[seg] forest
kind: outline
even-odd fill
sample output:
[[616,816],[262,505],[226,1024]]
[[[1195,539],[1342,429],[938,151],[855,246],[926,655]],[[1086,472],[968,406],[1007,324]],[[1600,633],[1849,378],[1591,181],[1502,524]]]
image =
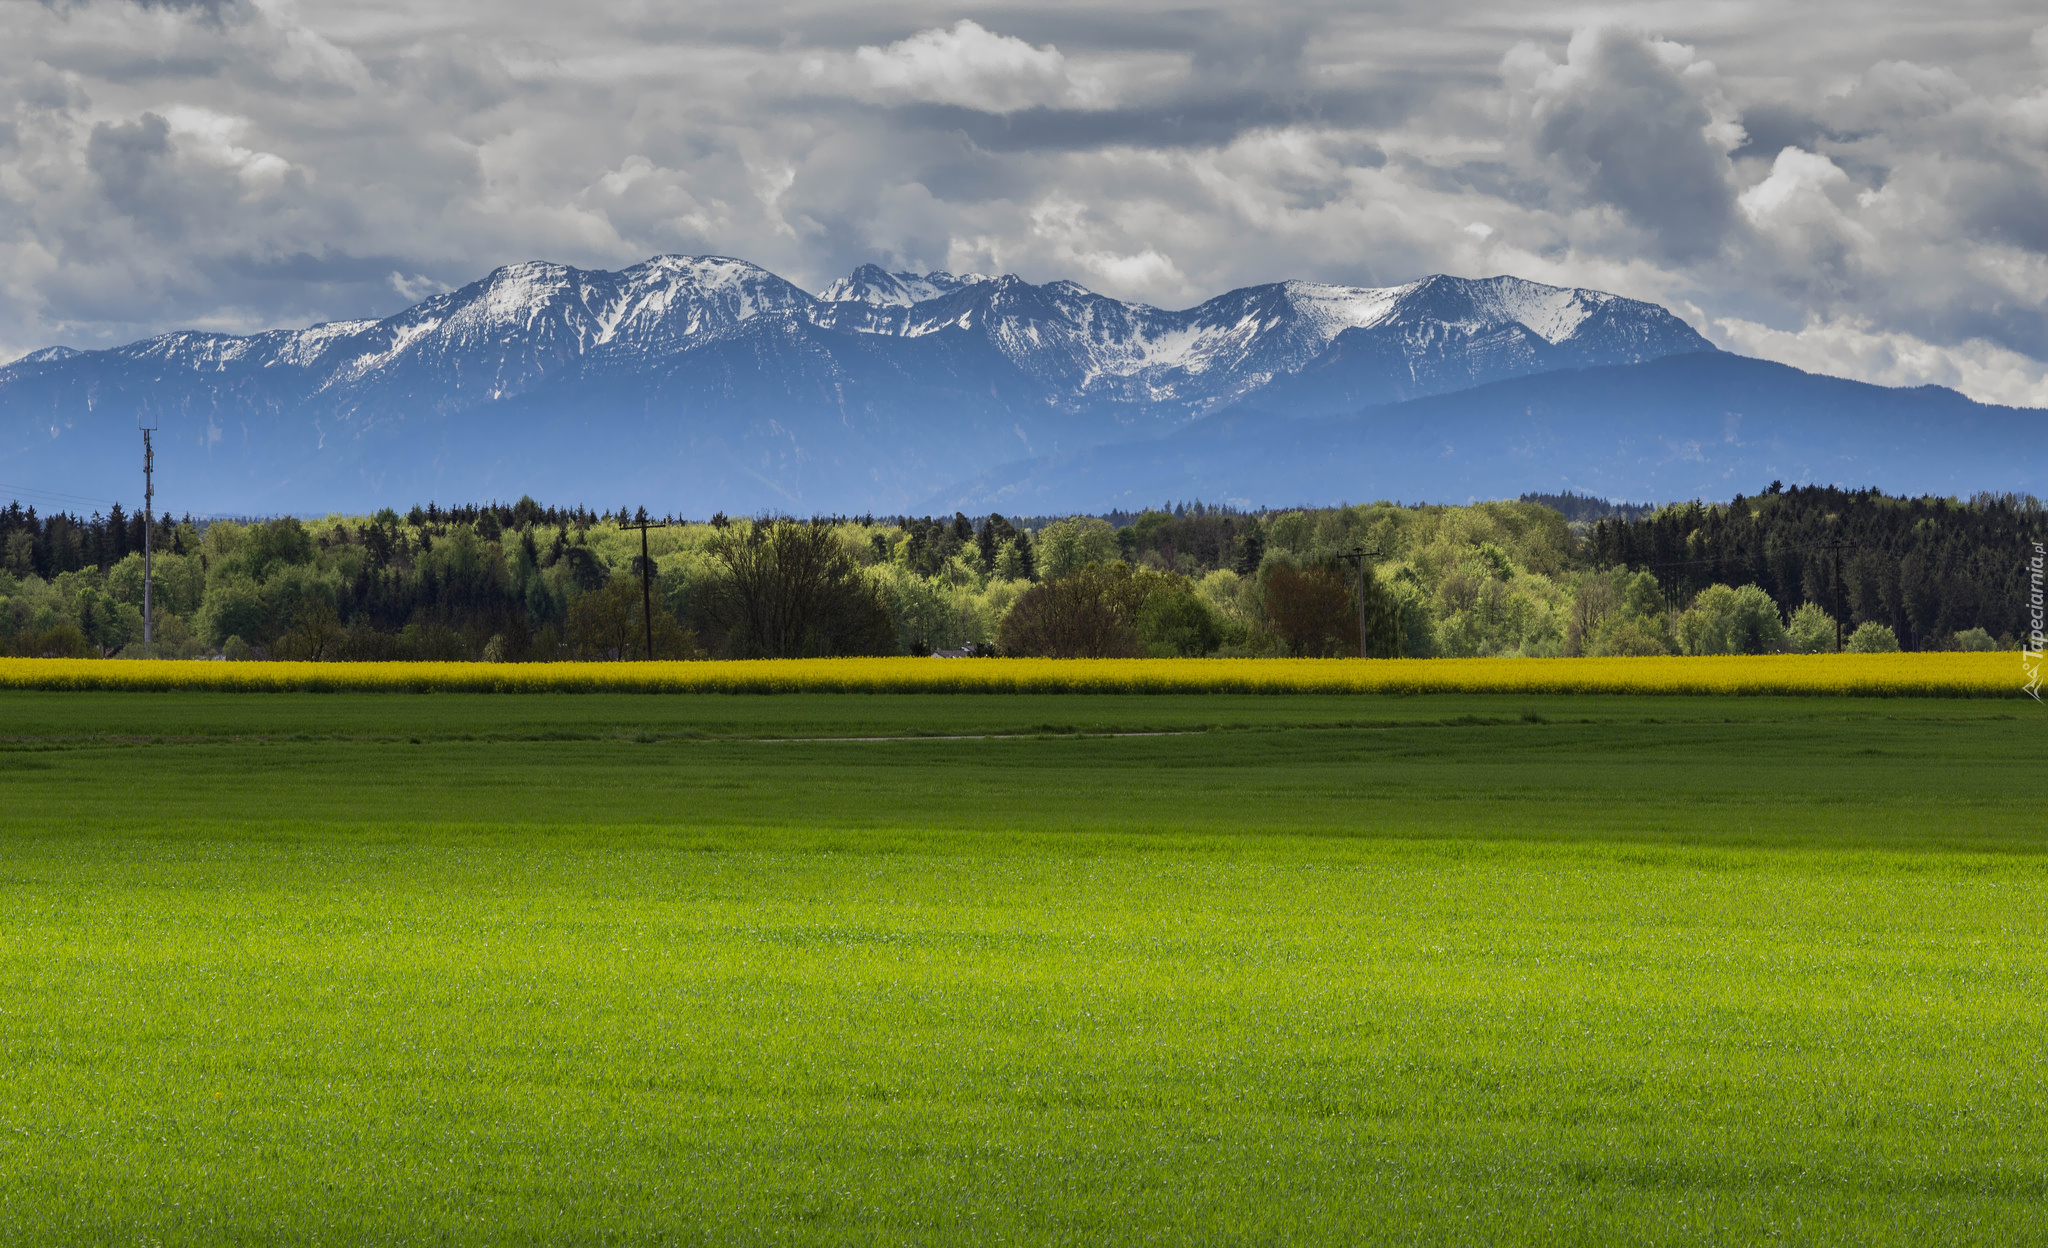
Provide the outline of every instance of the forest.
[[[1919,498],[1778,484],[1728,503],[1621,507],[1568,494],[1466,505],[1370,505],[1250,513],[1195,503],[1106,517],[730,518],[690,521],[542,506],[533,500],[312,519],[157,519],[151,535],[156,658],[521,661],[947,653],[1069,656],[1358,655],[1385,657],[1688,654],[2013,648],[2027,626],[2027,563],[2048,525],[2034,497]],[[0,512],[0,652],[18,656],[137,657],[143,655],[143,520],[131,512],[41,514],[16,502]]]

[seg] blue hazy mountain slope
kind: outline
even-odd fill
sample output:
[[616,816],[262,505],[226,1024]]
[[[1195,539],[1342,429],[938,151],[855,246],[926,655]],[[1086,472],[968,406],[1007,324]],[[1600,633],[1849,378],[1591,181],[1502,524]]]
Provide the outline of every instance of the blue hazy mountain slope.
[[890,273],[866,265],[816,298],[758,266],[722,257],[659,257],[616,273],[539,263],[513,265],[387,318],[244,336],[178,332],[107,351],[44,350],[0,370],[0,480],[104,498],[130,495],[136,417],[158,421],[167,503],[208,511],[304,510],[525,493],[588,501],[632,497],[679,510],[893,510],[1000,463],[1165,433],[1310,370],[1345,379],[1285,399],[1293,414],[1344,411],[1360,394],[1427,393],[1540,368],[1706,346],[1665,310],[1601,294],[1502,279],[1440,278],[1383,290],[1288,282],[1237,290],[1179,312],[1105,298],[1067,281],[1035,285],[1013,276]]
[[1242,407],[1200,420],[1164,438],[1111,445],[1010,465],[926,499],[926,509],[1046,514],[1194,499],[1248,506],[1399,500],[1461,502],[1543,490],[1632,499],[1723,498],[1759,490],[1773,480],[1875,487],[1895,493],[2039,492],[2048,475],[2048,456],[2038,446],[2048,412],[1983,405],[1940,387],[1894,389],[1810,374],[1779,364],[1716,352],[1669,356],[1644,363],[1547,372],[1413,400],[1381,404],[1346,416],[1291,420]]
[[[241,336],[180,331],[102,352],[47,349],[0,369],[0,481],[87,497],[133,498],[137,416],[158,422],[163,504],[203,512],[315,511],[528,494],[609,507],[625,501],[688,514],[763,510],[893,512],[919,505],[953,482],[984,480],[993,491],[1052,491],[1047,464],[1081,464],[1093,448],[1156,439],[1199,424],[1201,438],[1284,418],[1310,419],[1547,372],[1713,351],[1688,325],[1653,304],[1515,279],[1434,277],[1399,287],[1365,288],[1292,281],[1242,288],[1179,311],[1119,301],[1062,280],[1036,285],[1013,275],[889,273],[867,265],[815,296],[748,261],[664,255],[614,273],[539,262],[515,264],[389,317]],[[1280,477],[1318,467],[1278,462],[1278,433],[1236,448]],[[1140,486],[1103,480],[1079,506],[1103,506]],[[1023,460],[1035,465],[1014,482],[996,470]]]

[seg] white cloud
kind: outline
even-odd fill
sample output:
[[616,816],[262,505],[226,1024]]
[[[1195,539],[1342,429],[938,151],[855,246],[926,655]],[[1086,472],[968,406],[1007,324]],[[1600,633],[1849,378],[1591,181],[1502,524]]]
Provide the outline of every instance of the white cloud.
[[1595,26],[1574,33],[1561,63],[1531,43],[1513,47],[1501,63],[1512,115],[1526,126],[1529,145],[1563,172],[1559,192],[1611,207],[1672,256],[1699,256],[1717,251],[1728,227],[1734,190],[1727,155],[1744,137],[1723,96],[1714,63],[1698,58],[1693,47],[1615,27]]
[[1105,99],[1101,82],[1073,73],[1065,57],[1055,45],[1035,46],[1025,40],[992,32],[972,20],[962,19],[951,28],[931,28],[885,46],[865,45],[847,54],[821,54],[804,58],[799,69],[804,82],[882,102],[917,102],[947,104],[1000,113],[1031,107],[1089,106]]
[[1668,303],[1733,347],[1869,380],[1949,383],[1981,397],[2031,400],[2048,354],[2048,117],[2038,5],[1985,0],[1964,23],[1931,6],[1825,0],[1772,12],[1616,0],[1589,19],[1483,0],[1358,13],[1298,0],[1233,11],[1137,0],[1114,13],[1035,6],[935,26],[930,9],[890,0],[847,6],[776,0],[748,4],[430,0],[407,6],[244,0],[186,6],[121,0],[0,1],[0,356],[59,342],[95,347],[191,324],[242,330],[376,314],[522,258],[614,267],[663,251],[744,255],[814,290],[861,261],[1070,278],[1123,297],[1180,305],[1237,285],[1293,277],[1390,284],[1442,270],[1591,285]]
[[1840,293],[1852,282],[1875,238],[1857,218],[1859,209],[1872,202],[1830,158],[1794,147],[1785,147],[1775,156],[1769,175],[1740,194],[1737,204],[1769,257],[1801,274],[1797,284],[1813,290],[1827,289]]
[[1737,200],[1751,222],[1765,228],[1787,219],[1812,218],[1840,219],[1841,210],[1831,197],[1844,191],[1852,190],[1848,176],[1829,158],[1788,146],[1779,152],[1767,177],[1741,194]]
[[1173,260],[1152,246],[1139,244],[1135,239],[1150,232],[1131,228],[1132,223],[1103,217],[1074,200],[1055,195],[1028,210],[1035,253],[1043,266],[1069,272],[1073,279],[1093,288],[1115,288],[1143,301],[1166,301],[1187,294],[1188,280]]
[[174,106],[163,111],[170,134],[180,149],[200,159],[232,170],[241,181],[252,190],[274,189],[292,169],[290,162],[273,153],[253,150],[235,142],[250,128],[247,118],[224,115],[201,107]]
[[446,283],[423,275],[407,275],[394,270],[387,279],[390,288],[409,304],[417,303],[436,295],[446,293],[453,288]]
[[1720,318],[1712,323],[1710,337],[1724,348],[1814,372],[1893,386],[1939,385],[1955,389],[1981,401],[2031,407],[2048,407],[2048,364],[1977,338],[1949,345],[1936,345],[1906,333],[1880,329],[1866,319],[1823,320],[1816,316],[1796,331],[1780,330],[1738,318]]

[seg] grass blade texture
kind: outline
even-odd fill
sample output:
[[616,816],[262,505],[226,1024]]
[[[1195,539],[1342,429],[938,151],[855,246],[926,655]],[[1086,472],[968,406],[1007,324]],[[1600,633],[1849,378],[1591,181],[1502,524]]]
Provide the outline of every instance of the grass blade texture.
[[1701,1244],[2036,1243],[2048,1184],[2048,859],[2042,856],[2041,718],[2031,702],[1987,699],[1594,695],[623,695],[9,692],[0,710],[0,1243]]

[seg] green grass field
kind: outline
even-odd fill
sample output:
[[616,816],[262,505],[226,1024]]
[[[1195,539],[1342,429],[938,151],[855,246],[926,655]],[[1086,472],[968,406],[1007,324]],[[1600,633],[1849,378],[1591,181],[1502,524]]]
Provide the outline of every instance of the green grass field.
[[1944,1244],[2048,1242],[2048,734],[2032,703],[1837,698],[233,695],[0,693],[0,1243],[995,1243]]

